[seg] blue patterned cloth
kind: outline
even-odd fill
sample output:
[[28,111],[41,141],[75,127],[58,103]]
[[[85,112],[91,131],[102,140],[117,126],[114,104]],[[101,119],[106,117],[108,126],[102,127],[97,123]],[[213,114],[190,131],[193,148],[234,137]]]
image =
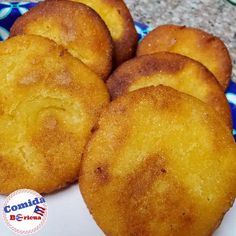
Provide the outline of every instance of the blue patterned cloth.
[[10,28],[16,19],[21,15],[28,11],[28,9],[36,5],[36,3],[24,2],[13,2],[9,3],[5,2],[1,2],[0,5],[0,40],[4,40],[8,37]]
[[236,5],[236,0],[226,0],[229,2],[234,5]]
[[[24,2],[13,2],[9,3],[1,2],[0,5],[0,40],[6,40],[9,35],[9,31],[12,25],[17,18],[18,17],[26,12],[31,8],[37,4],[38,3]],[[236,140],[236,84],[232,80],[226,94],[227,98],[230,104],[231,109],[233,118],[233,122],[234,126],[233,129],[233,133]],[[147,33],[151,31],[151,28],[146,25],[143,24],[135,21],[135,25],[139,36],[140,41]],[[236,4],[236,0],[229,0],[232,4]]]

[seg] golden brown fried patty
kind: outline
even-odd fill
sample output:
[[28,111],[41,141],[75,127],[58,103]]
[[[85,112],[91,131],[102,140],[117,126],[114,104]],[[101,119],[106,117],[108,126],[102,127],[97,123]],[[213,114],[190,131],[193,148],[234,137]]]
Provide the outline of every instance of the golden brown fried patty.
[[103,21],[97,13],[86,5],[69,1],[57,0],[48,1],[42,2],[25,14],[17,19],[13,26],[12,25],[10,36],[14,36],[20,34],[34,34],[46,37],[53,40],[59,44],[62,45],[74,56],[90,67],[92,70],[105,79],[110,73],[112,66],[112,52],[113,48],[112,41],[109,31]]
[[107,81],[107,85],[112,98],[114,99],[128,92],[153,85],[156,86],[162,84],[191,95],[214,107],[216,111],[218,111],[231,130],[232,126],[232,119],[229,105],[222,89],[218,82],[212,73],[200,63],[182,55],[165,52],[160,52],[155,54],[141,56],[128,61],[120,66],[110,77]]
[[118,67],[118,65],[134,56],[138,40],[138,36],[134,24],[134,22],[128,8],[123,0],[73,0],[75,1],[83,3],[89,6],[95,10],[102,18],[108,27],[114,42],[115,50],[115,63]]
[[0,194],[7,194],[17,189],[24,188],[33,189],[41,193],[56,190],[77,179],[82,152],[92,129],[103,106],[108,103],[108,93],[104,83],[97,75],[81,62],[73,57],[63,48],[52,41],[39,36],[24,35],[14,37],[0,44],[0,150]]
[[172,25],[163,25],[158,27],[146,36],[139,46],[137,52],[138,56],[146,54],[149,54],[161,51],[167,51],[181,54],[187,56],[200,62],[204,65],[213,73],[220,83],[225,90],[228,86],[229,82],[231,78],[232,65],[229,53],[226,47],[222,41],[218,38],[199,29],[189,27]]
[[204,103],[195,98],[168,87],[160,86],[145,88],[131,92],[113,101],[101,116],[96,130],[89,142],[82,160],[79,182],[81,191],[89,209],[97,223],[107,236],[115,236],[119,235],[126,236],[151,236],[155,235],[162,236],[207,236],[211,235],[220,222],[224,214],[230,207],[236,195],[236,149],[234,140],[227,126],[218,116],[216,112]]

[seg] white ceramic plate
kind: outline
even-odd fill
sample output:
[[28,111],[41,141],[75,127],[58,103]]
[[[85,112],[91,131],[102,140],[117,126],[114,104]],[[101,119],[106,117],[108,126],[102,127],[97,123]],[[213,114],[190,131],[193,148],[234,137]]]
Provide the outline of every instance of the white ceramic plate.
[[[81,195],[77,184],[75,184],[63,190],[53,194],[44,196],[48,205],[48,218],[46,223],[42,229],[33,235],[40,236],[102,236],[104,235],[93,219],[89,213]],[[215,232],[214,236],[236,236],[236,204],[226,215],[219,229]],[[2,219],[0,222],[0,236],[15,236],[15,233],[8,229]],[[2,210],[5,197],[0,195],[0,206]]]

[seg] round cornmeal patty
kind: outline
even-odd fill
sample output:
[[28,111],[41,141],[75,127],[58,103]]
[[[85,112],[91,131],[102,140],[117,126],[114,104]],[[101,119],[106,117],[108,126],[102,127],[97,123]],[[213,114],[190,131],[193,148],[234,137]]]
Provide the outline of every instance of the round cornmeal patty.
[[102,79],[76,58],[72,57],[65,49],[48,39],[38,36],[23,35],[14,37],[0,44],[0,159],[0,194],[7,194],[17,189],[26,188],[35,190],[41,193],[47,193],[63,187],[68,183],[75,181],[78,177],[80,162],[83,149],[90,135],[92,129],[103,106],[108,103],[108,92]]
[[59,0],[51,0],[40,3],[22,16],[17,19],[11,29],[10,36],[13,36],[21,34],[33,34],[43,36],[53,40],[64,47],[75,57],[80,59],[85,64],[91,68],[92,70],[105,79],[109,74],[112,68],[113,42],[108,28],[100,17],[94,10],[83,4],[69,1]]
[[79,181],[81,191],[89,209],[97,223],[107,236],[121,235],[126,236],[156,235],[161,236],[210,236],[221,221],[224,215],[232,205],[236,195],[236,148],[234,140],[228,128],[214,110],[199,100],[169,87],[159,86],[144,88],[131,92],[113,101],[103,112],[98,122],[97,129],[93,134],[87,146],[82,160]]
[[230,56],[228,51],[224,43],[218,38],[208,33],[196,28],[187,27],[183,26],[171,25],[163,25],[158,27],[148,34],[140,44],[137,51],[138,56],[146,54],[151,54],[157,52],[163,51],[167,51],[181,54],[187,56],[200,62],[204,65],[213,73],[224,89],[228,87],[231,78],[232,68],[232,64]]
[[135,28],[133,19],[124,1],[122,0],[72,0],[83,3],[89,6],[95,10],[102,18],[108,27],[114,42],[115,58],[115,62],[116,66],[129,59],[134,56],[138,41],[138,36]]
[[222,88],[212,73],[200,63],[194,60],[179,54],[164,52],[159,52],[159,53],[141,56],[130,60],[120,66],[110,77],[107,81],[107,85],[112,98],[113,99],[128,92],[153,85],[156,86],[161,84],[167,86],[169,86],[175,89],[193,96],[212,106],[223,118],[231,130],[232,126],[232,121],[230,108],[223,90]]

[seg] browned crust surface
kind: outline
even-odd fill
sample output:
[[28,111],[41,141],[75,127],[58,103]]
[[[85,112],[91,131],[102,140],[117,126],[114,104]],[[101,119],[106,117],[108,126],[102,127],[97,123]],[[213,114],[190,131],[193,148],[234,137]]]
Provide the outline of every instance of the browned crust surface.
[[0,188],[0,194],[8,194],[18,189],[29,188],[41,193],[47,193],[61,188],[78,179],[78,173],[83,149],[97,120],[103,106],[107,105],[109,98],[106,87],[101,78],[76,58],[72,57],[65,49],[49,39],[33,35],[21,35],[12,38],[0,44],[0,66],[1,70],[0,79]]
[[124,32],[120,39],[114,41],[115,47],[115,62],[116,66],[120,65],[121,64],[125,61],[133,57],[135,54],[138,41],[138,36],[137,32],[135,28],[134,21],[132,17],[128,8],[123,0],[118,1],[116,0],[103,0],[106,2],[116,7],[122,17],[123,17],[124,21]]
[[[117,98],[117,97],[129,92],[132,86],[141,80],[145,80],[146,82],[143,86],[159,85],[159,83],[172,87],[182,92],[184,92],[196,97],[206,103],[212,106],[221,116],[229,127],[231,130],[232,126],[232,119],[229,105],[222,89],[220,85],[212,73],[200,63],[192,59],[179,54],[164,52],[160,52],[158,53],[141,56],[128,61],[114,71],[107,81],[107,86],[113,100]],[[154,83],[148,83],[148,80],[154,80]],[[155,78],[159,82],[155,85]],[[198,87],[193,86],[196,83]],[[189,84],[185,82],[189,80]]]
[[109,107],[104,110],[99,120],[98,127],[89,142],[82,160],[79,182],[81,192],[92,215],[105,234],[109,236],[117,235],[132,236],[151,236],[155,235],[162,236],[208,236],[212,234],[224,214],[232,204],[236,193],[235,183],[236,177],[236,165],[235,158],[236,152],[234,140],[228,129],[211,108],[197,99],[164,86],[142,88],[141,89],[122,96],[110,103]]
[[112,68],[113,44],[110,32],[101,18],[94,10],[83,4],[64,0],[50,0],[40,3],[25,14],[17,19],[11,29],[10,35],[11,37],[19,34],[35,34],[49,38],[64,46],[71,54],[81,60],[99,75],[106,79]]
[[[101,3],[106,5],[115,9],[122,18],[122,22],[115,22],[115,24],[117,24],[122,27],[123,31],[121,35],[118,39],[114,39],[114,37],[113,36],[115,56],[114,54],[115,66],[119,66],[123,62],[131,58],[135,55],[136,50],[138,41],[138,35],[136,31],[133,19],[128,8],[123,0],[99,0],[95,2],[97,4]],[[99,10],[95,7],[96,6],[92,3],[96,1],[89,1],[89,6],[99,13]],[[100,15],[106,23],[110,19],[104,18],[100,13]],[[82,2],[86,4],[84,1],[76,0],[73,1]]]
[[182,26],[172,25],[163,25],[158,27],[148,34],[143,40],[140,44],[137,51],[137,56],[141,55],[153,53],[161,51],[166,51],[178,53],[187,56],[196,60],[200,62],[204,65],[213,73],[220,83],[225,90],[228,86],[229,82],[231,78],[232,68],[232,64],[230,56],[226,46],[219,38],[212,35],[199,29],[195,28]]

